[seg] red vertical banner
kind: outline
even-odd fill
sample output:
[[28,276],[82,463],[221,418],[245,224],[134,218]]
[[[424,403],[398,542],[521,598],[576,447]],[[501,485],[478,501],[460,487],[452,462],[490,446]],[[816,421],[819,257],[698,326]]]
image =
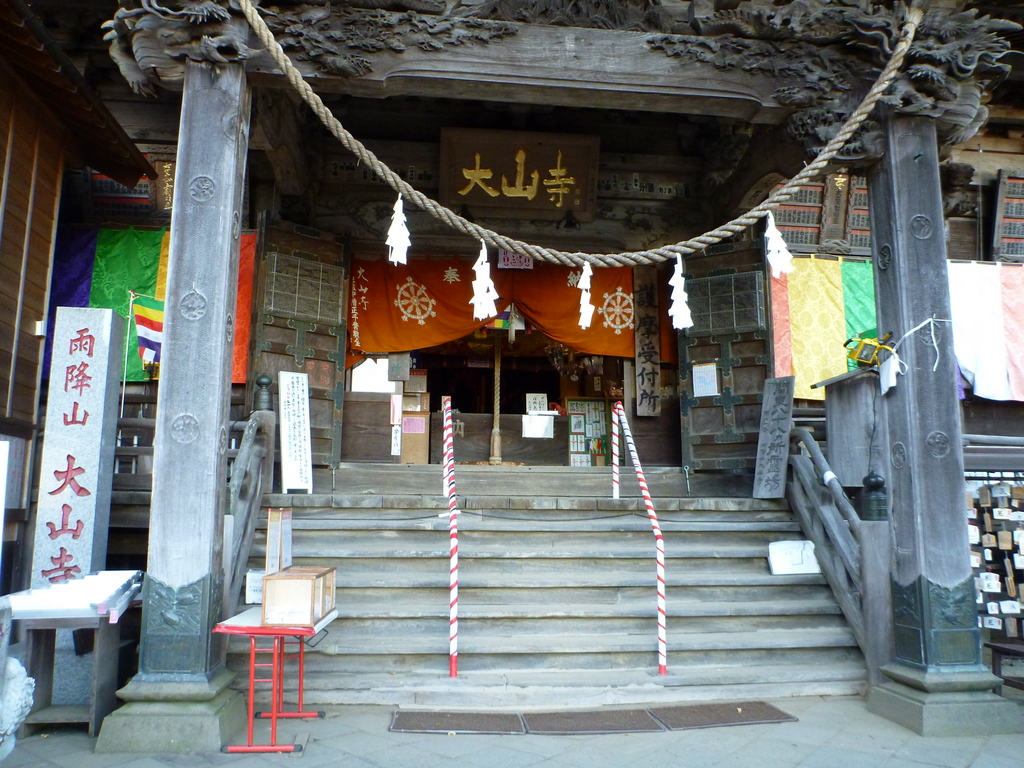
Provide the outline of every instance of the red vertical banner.
[[245,383],[247,379],[249,359],[249,346],[251,338],[251,320],[255,266],[256,233],[243,233],[241,236],[238,281],[232,361],[232,383]]

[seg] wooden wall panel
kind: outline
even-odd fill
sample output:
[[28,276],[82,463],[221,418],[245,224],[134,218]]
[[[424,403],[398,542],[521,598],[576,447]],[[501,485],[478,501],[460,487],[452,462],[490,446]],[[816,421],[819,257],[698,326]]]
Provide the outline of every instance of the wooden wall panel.
[[2,78],[0,82],[0,148],[3,152],[3,167],[7,169],[3,183],[2,209],[0,213],[0,416],[34,424],[37,415],[42,343],[34,334],[34,324],[45,317],[55,225],[63,167],[65,137],[37,100],[12,78]]

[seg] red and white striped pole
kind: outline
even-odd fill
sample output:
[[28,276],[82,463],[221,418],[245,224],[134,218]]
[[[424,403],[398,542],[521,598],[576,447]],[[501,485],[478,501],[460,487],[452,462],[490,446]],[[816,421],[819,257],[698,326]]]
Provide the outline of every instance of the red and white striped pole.
[[612,419],[612,432],[611,441],[612,463],[612,499],[620,499],[620,456],[619,433],[619,419],[617,410],[613,408]]
[[637,455],[636,449],[621,401],[617,401],[613,407],[614,412],[618,415],[626,444],[628,448],[655,537],[656,545],[657,571],[658,644],[659,674],[663,675],[667,674],[666,606],[665,591],[665,562],[664,539],[644,474]]
[[450,565],[450,618],[449,669],[450,677],[458,677],[458,513],[455,480],[455,469],[451,404],[451,397],[446,395],[442,398],[443,420],[443,432],[444,490],[447,496],[449,509]]

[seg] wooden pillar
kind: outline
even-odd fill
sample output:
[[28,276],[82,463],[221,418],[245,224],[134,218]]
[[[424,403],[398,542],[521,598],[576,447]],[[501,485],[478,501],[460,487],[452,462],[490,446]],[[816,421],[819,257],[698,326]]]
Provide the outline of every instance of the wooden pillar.
[[924,735],[954,735],[1019,731],[1023,723],[1015,706],[991,693],[997,682],[982,663],[974,586],[963,506],[964,486],[959,405],[950,325],[944,321],[913,330],[927,319],[948,320],[950,316],[944,225],[934,121],[927,118],[886,114],[883,158],[868,177],[879,331],[899,339],[910,333],[897,350],[907,367],[894,389],[885,395],[889,442],[886,468],[879,468],[890,488],[894,550],[891,569],[895,659],[881,669],[890,680],[870,689],[869,709]]
[[153,486],[139,673],[119,695],[130,702],[105,723],[97,750],[161,752],[217,751],[245,719],[241,695],[226,689],[231,676],[224,668],[224,646],[210,632],[220,617],[223,587],[222,550],[232,346],[243,189],[250,111],[244,68],[239,64],[213,65],[188,61],[186,68],[174,193],[164,335],[154,451]]

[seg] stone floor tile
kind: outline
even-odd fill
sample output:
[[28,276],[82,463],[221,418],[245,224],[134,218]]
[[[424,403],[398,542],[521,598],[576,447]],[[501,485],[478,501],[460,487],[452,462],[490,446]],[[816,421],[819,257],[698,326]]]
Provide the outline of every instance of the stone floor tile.
[[816,749],[816,745],[790,742],[774,739],[757,739],[742,748],[724,756],[714,764],[717,768],[749,768],[753,766],[760,768],[793,768]]
[[[983,740],[952,738],[947,739],[918,737],[908,741],[899,749],[894,751],[894,757],[910,762],[943,768],[968,768],[974,761],[983,745]],[[970,742],[975,742],[972,749]]]
[[479,768],[531,768],[544,762],[548,758],[532,753],[509,747],[503,743],[484,747],[476,752],[463,755],[458,759],[461,765]]
[[865,751],[846,748],[837,748],[831,745],[824,745],[813,751],[798,763],[799,768],[878,768],[887,762],[891,756],[891,751]]
[[530,737],[523,735],[512,734],[508,735],[458,734],[453,735],[437,734],[431,734],[417,745],[425,751],[450,758],[456,758],[479,751],[493,745],[497,742],[504,746],[508,745],[515,749],[532,752],[523,748]]

